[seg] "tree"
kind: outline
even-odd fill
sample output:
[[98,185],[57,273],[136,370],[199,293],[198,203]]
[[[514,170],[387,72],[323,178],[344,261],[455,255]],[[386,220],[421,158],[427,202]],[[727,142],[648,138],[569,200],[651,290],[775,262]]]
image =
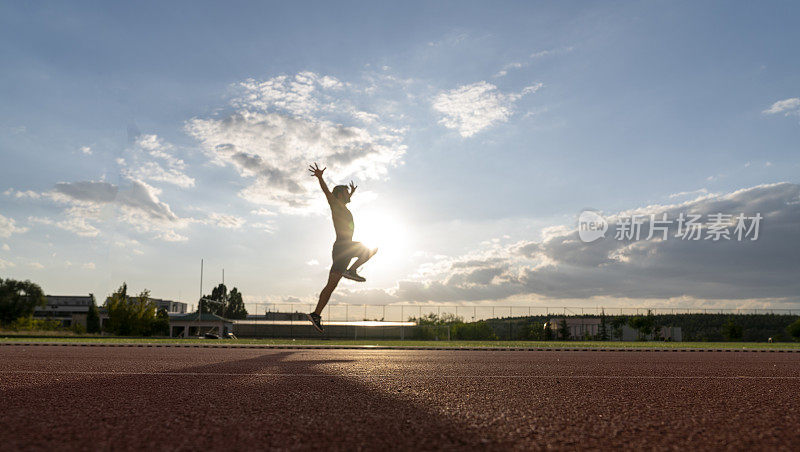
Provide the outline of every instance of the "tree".
[[235,286],[229,294],[225,308],[225,314],[223,317],[230,319],[246,319],[248,313],[242,299],[242,295]]
[[630,319],[629,323],[631,327],[639,331],[639,340],[646,340],[652,333],[653,328],[654,324],[652,316],[648,315],[649,316],[637,316]]
[[20,281],[9,279],[4,280],[0,278],[0,323],[4,324],[8,324],[21,317],[27,317],[32,316],[36,307],[46,305],[46,300],[44,294],[40,286],[28,280]]
[[787,332],[796,340],[800,340],[800,318],[796,320],[787,327]]
[[548,341],[553,340],[553,331],[549,324],[545,323],[544,328],[543,340]]
[[519,337],[522,340],[529,340],[540,341],[545,340],[545,334],[546,327],[540,322],[532,321],[534,322],[528,322],[521,330]]
[[168,311],[164,308],[159,308],[157,311],[156,317],[152,325],[152,334],[158,336],[167,336],[171,333],[168,332],[170,327]]
[[[211,295],[204,295],[199,302],[199,308],[202,313],[212,313],[221,317],[225,317],[226,300],[228,295],[227,288],[224,284],[220,284],[212,289]],[[207,300],[212,300],[212,302]]]
[[742,327],[735,322],[733,318],[729,318],[722,326],[722,333],[726,340],[731,341],[735,341],[741,339],[743,335],[743,331]]
[[100,332],[100,322],[98,309],[96,305],[94,294],[90,294],[91,302],[89,309],[87,313],[87,324],[86,328],[87,332],[95,334]]
[[562,318],[559,322],[559,333],[560,339],[565,340],[569,340],[571,335],[566,319]]
[[150,292],[145,290],[135,297],[128,297],[127,292],[127,286],[124,282],[119,289],[107,298],[106,302],[109,318],[106,326],[108,331],[118,335],[132,335],[147,336],[152,334],[156,317],[156,306],[150,298]]
[[598,339],[602,341],[606,341],[609,339],[608,332],[606,324],[606,318],[603,310],[602,309],[601,313],[599,330],[598,335]]
[[467,323],[460,322],[451,324],[451,338],[455,340],[497,340],[497,337],[490,325],[485,321],[479,321],[475,322]]
[[612,339],[622,340],[623,336],[623,328],[627,321],[625,317],[619,316],[612,318],[611,322],[612,332]]

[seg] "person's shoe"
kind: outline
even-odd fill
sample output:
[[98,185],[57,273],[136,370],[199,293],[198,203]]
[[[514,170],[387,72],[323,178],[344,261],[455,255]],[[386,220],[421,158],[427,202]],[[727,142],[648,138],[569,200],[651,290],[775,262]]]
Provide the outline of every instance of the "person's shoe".
[[342,273],[342,277],[349,279],[360,282],[364,282],[367,280],[366,279],[359,275],[354,271],[349,269]]
[[321,333],[325,333],[323,327],[321,323],[321,315],[313,313],[309,313],[311,314],[306,314],[308,319],[316,330]]

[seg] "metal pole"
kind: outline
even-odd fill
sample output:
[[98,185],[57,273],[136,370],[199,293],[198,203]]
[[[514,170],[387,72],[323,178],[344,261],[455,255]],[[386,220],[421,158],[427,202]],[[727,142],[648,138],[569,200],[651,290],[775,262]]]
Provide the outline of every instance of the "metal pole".
[[401,305],[401,340],[404,340],[404,325],[405,321],[404,314],[404,307],[405,306]]
[[[203,270],[204,262],[202,258],[201,259],[201,263],[200,286],[200,298],[204,297],[203,296]],[[201,319],[200,300],[198,300],[197,310],[198,332],[198,336],[200,331]]]

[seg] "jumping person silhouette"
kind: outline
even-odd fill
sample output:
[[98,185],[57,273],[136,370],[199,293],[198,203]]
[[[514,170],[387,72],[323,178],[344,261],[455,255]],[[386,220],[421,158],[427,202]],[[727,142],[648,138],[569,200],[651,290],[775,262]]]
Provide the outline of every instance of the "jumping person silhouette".
[[[306,315],[319,332],[324,332],[321,322],[321,313],[328,302],[332,293],[342,277],[363,283],[365,279],[356,273],[357,269],[375,255],[377,248],[369,249],[361,243],[352,240],[354,229],[353,217],[346,205],[357,188],[351,180],[349,187],[344,185],[337,185],[330,192],[323,178],[323,173],[326,168],[320,169],[316,163],[309,165],[309,170],[313,176],[317,178],[331,209],[333,222],[336,233],[336,239],[333,245],[332,254],[333,263],[331,268],[326,286],[322,289],[315,311]],[[354,258],[358,259],[349,267],[350,261]]]

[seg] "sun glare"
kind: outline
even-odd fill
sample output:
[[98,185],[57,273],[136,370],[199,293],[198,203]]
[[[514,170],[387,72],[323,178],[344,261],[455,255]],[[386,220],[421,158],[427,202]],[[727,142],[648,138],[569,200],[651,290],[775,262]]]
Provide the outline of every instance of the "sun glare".
[[411,234],[407,226],[402,219],[390,212],[382,211],[370,211],[357,215],[354,239],[370,248],[379,247],[379,252],[375,259],[367,264],[375,269],[391,270],[401,266],[403,262],[407,260],[413,250],[408,249],[411,244],[409,238]]

